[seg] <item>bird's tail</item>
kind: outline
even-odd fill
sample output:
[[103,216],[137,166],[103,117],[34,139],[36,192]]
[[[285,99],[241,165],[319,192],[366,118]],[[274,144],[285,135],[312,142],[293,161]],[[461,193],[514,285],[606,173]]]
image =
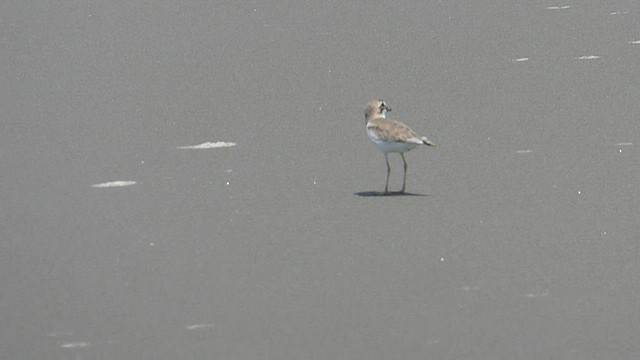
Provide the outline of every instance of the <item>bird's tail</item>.
[[435,146],[435,144],[428,139],[426,138],[428,137],[422,137],[421,139],[424,144],[430,146]]

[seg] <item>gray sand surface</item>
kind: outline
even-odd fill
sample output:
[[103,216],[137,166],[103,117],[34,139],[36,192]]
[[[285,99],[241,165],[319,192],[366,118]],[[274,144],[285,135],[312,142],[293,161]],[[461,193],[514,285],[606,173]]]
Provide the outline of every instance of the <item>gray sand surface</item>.
[[[572,1],[312,2],[240,1],[224,5],[203,1],[10,1],[0,6],[0,117],[0,219],[0,359],[635,359],[640,358],[640,243],[639,200],[640,43],[640,4],[636,1]],[[409,196],[370,196],[384,188],[386,169],[382,155],[366,138],[362,108],[372,98],[383,98],[394,110],[389,114],[436,142],[437,148],[420,148],[407,153]],[[391,189],[401,188],[402,161],[392,153]],[[234,142],[237,146],[206,149],[178,149],[209,142]],[[113,181],[136,181],[125,187],[93,187]]]

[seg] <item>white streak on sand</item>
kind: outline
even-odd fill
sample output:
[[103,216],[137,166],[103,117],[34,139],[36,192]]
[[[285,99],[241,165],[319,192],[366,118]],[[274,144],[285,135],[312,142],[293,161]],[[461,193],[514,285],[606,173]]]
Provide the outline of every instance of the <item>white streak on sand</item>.
[[526,150],[518,150],[515,152],[519,154],[526,153],[530,153],[533,151],[529,149]]
[[571,7],[567,5],[563,6],[550,6],[545,8],[545,9],[550,10],[561,10],[568,9]]
[[524,58],[519,58],[512,60],[516,62],[522,62],[527,61],[530,59],[527,57],[522,57]]
[[630,142],[623,142],[615,144],[615,146],[631,146],[634,144]]
[[77,348],[81,348],[90,347],[91,345],[90,343],[86,342],[76,342],[74,343],[67,343],[60,346],[62,348],[73,349]]
[[195,324],[186,327],[187,330],[198,330],[212,328],[215,326],[212,324]]
[[530,298],[540,298],[549,296],[550,294],[548,290],[543,291],[545,292],[539,293],[529,293],[525,295],[525,297]]
[[640,44],[640,40],[637,40],[630,42],[631,44],[638,45]]
[[238,144],[231,142],[206,142],[201,144],[195,145],[182,146],[176,147],[179,149],[206,149],[219,148],[236,146]]
[[599,56],[593,55],[589,55],[587,56],[581,56],[576,58],[576,60],[591,60],[598,59],[601,57]]
[[99,188],[121,187],[130,186],[136,184],[136,181],[111,181],[113,182],[108,182],[96,184],[93,184],[92,187]]

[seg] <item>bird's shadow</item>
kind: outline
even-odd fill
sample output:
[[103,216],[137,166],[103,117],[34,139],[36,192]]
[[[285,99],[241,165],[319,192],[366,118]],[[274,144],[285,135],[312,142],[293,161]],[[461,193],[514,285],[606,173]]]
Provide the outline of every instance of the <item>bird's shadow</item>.
[[428,196],[427,194],[423,194],[404,192],[396,191],[398,192],[388,192],[388,193],[373,191],[365,191],[363,192],[356,192],[355,195],[362,197],[388,197],[411,196],[417,196],[421,197]]

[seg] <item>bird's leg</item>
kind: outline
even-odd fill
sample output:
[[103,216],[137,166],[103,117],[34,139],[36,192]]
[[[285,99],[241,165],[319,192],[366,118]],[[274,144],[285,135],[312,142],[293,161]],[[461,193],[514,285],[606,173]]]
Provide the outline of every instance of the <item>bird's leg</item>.
[[391,169],[390,171],[390,167],[388,159],[388,154],[386,153],[384,153],[386,163],[387,167],[387,174],[386,183],[385,187],[384,194],[389,194],[388,187],[389,180]]
[[407,164],[403,153],[400,153],[403,161],[404,163],[404,173],[403,184],[401,192],[403,193],[405,192],[406,184],[407,168]]

